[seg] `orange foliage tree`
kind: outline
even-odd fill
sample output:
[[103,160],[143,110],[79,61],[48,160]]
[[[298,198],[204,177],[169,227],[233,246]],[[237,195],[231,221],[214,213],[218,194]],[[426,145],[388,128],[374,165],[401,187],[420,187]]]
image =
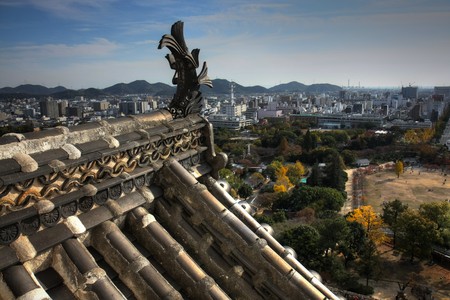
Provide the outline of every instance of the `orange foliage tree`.
[[367,237],[376,244],[382,243],[386,238],[384,233],[382,229],[384,225],[381,217],[374,212],[372,206],[368,205],[366,206],[362,206],[353,210],[347,217],[348,222],[356,222],[362,225],[366,232]]
[[280,193],[281,192],[287,192],[293,185],[289,179],[290,178],[286,175],[288,171],[288,167],[282,166],[277,170],[276,171],[276,177],[277,179],[274,186],[274,192]]

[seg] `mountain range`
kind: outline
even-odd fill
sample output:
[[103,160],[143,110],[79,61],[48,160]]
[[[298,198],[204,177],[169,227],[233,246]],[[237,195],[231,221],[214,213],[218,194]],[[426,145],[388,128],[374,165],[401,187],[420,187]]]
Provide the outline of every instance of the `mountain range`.
[[[90,88],[77,90],[67,89],[61,86],[50,88],[40,85],[35,85],[27,84],[18,86],[14,88],[6,87],[0,89],[0,97],[4,98],[11,97],[18,97],[35,96],[33,97],[51,96],[55,98],[72,98],[77,96],[94,97],[105,95],[149,94],[155,96],[170,96],[175,93],[176,87],[160,82],[151,84],[144,80],[137,80],[130,83],[119,83],[103,89]],[[333,92],[341,90],[341,87],[327,83],[307,85],[294,81],[289,83],[280,84],[270,88],[266,88],[258,85],[254,86],[244,86],[234,83],[234,90],[235,94],[278,93],[283,92],[303,92],[310,93]],[[219,94],[230,94],[230,88],[231,82],[224,79],[212,79],[213,88],[202,86],[201,90],[204,95]]]

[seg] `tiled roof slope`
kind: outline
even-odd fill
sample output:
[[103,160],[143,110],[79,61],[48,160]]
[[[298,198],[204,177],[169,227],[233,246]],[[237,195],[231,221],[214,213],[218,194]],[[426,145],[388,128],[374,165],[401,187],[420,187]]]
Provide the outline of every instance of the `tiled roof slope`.
[[[172,103],[168,110],[71,127],[61,127],[22,135],[12,134],[0,137],[0,299],[255,299],[338,299],[282,246],[269,233],[266,227],[255,221],[239,203],[234,200],[217,180],[218,170],[226,165],[226,155],[214,153],[213,133],[211,124],[196,113],[192,103],[198,103],[199,93],[194,89],[187,89],[189,98],[182,95],[180,102]],[[188,67],[197,60],[198,51],[191,57],[184,52],[182,59],[189,58]],[[207,81],[206,70],[192,82]],[[165,36],[169,44],[174,47],[174,41]]]

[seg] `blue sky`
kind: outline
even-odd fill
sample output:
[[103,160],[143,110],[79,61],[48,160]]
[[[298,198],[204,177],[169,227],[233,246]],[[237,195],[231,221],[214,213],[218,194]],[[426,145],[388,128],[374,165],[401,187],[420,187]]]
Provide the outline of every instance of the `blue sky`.
[[276,1],[256,0],[244,1],[222,0],[215,1],[137,0],[0,0],[0,87],[28,84],[40,84],[50,87],[60,85],[75,89],[92,87],[104,88],[117,83],[143,79],[151,83],[160,82],[169,83],[173,74],[164,57],[168,49],[157,50],[157,45],[162,35],[170,32],[170,25],[178,20],[184,21],[185,37],[189,48],[200,48],[200,61],[207,61],[210,79],[221,78],[231,80],[243,85],[260,85],[268,87],[293,81],[309,84],[326,82],[342,86],[352,85],[371,86],[398,86],[411,84],[421,86],[450,85],[450,0],[284,0]]

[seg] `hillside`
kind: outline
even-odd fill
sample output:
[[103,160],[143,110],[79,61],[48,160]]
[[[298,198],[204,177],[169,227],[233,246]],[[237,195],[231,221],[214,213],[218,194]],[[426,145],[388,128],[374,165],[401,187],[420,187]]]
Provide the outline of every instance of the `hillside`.
[[[76,96],[95,97],[106,95],[115,95],[146,94],[156,96],[170,96],[175,93],[176,87],[160,82],[152,84],[144,80],[137,80],[129,83],[119,83],[103,89],[98,89],[92,88],[76,90],[71,90],[61,86],[50,88],[40,85],[30,85],[32,84],[21,85],[14,88],[10,87],[5,87],[0,89],[0,94],[2,98],[6,98],[26,96],[32,96],[36,97],[45,96],[51,96],[57,98],[72,98]],[[295,81],[277,85],[268,89],[259,85],[251,86],[244,86],[234,82],[234,92],[237,94],[255,94],[293,92],[320,93],[327,92],[333,92],[341,90],[341,87],[325,83],[321,84],[306,85]],[[202,86],[201,91],[206,95],[211,95],[230,94],[230,88],[231,82],[225,79],[212,79],[213,88]]]

